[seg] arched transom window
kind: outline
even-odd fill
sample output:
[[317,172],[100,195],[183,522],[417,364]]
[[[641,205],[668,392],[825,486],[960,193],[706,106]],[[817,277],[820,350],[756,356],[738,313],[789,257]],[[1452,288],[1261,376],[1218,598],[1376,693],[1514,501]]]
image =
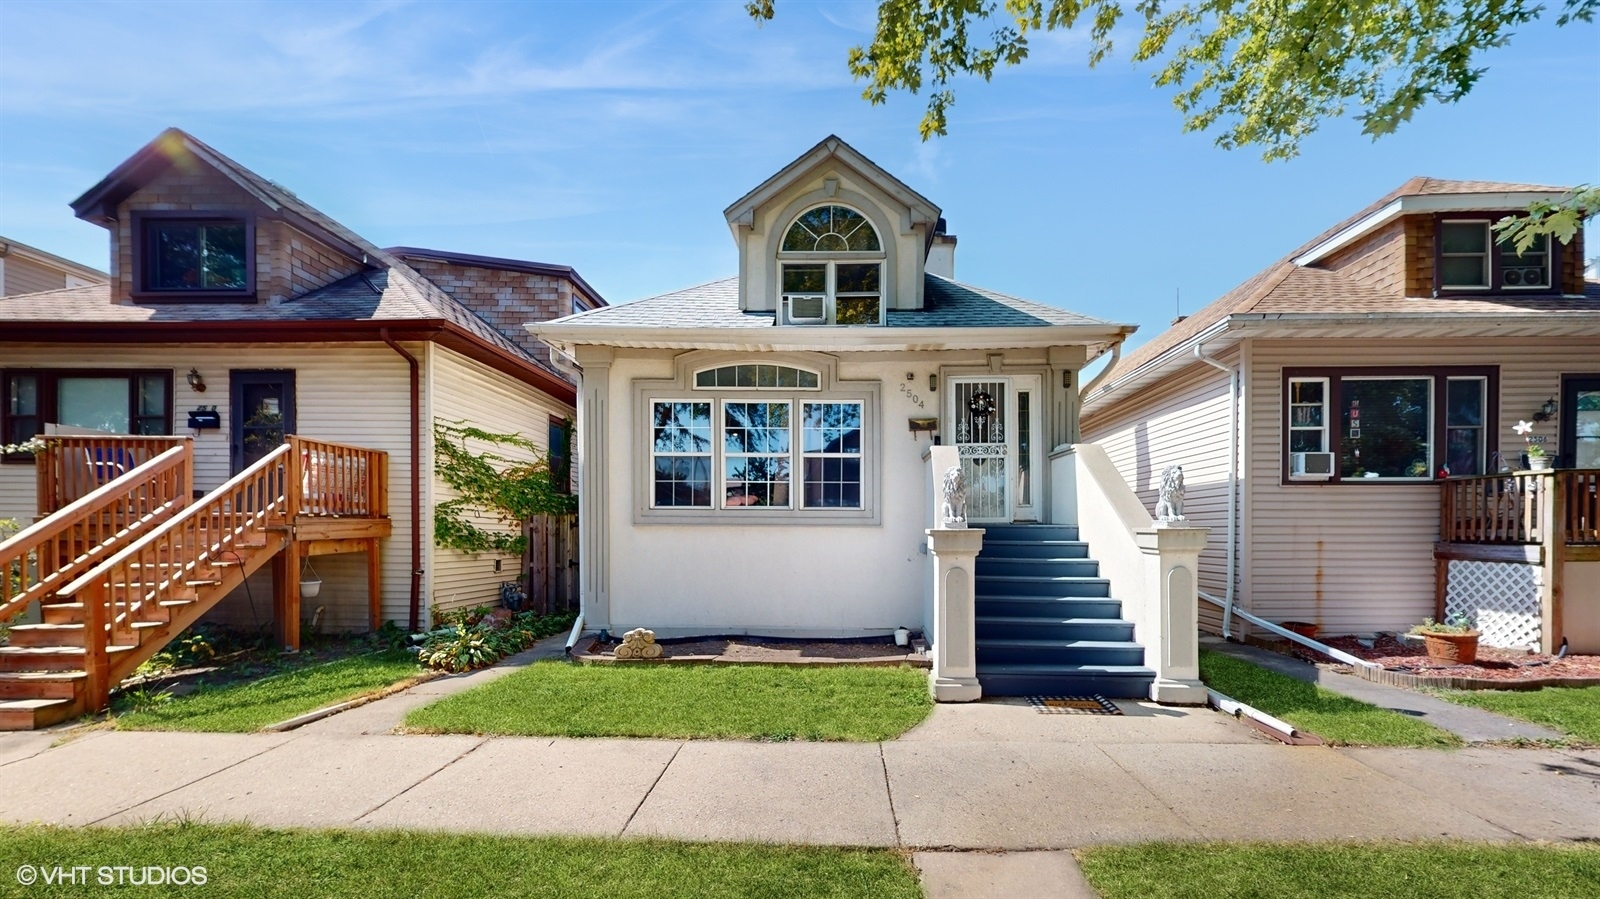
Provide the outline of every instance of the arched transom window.
[[782,324],[879,325],[883,323],[882,280],[885,255],[877,231],[863,214],[844,205],[822,205],[801,213],[785,233],[780,253],[781,263]]
[[814,390],[819,389],[819,376],[817,372],[786,366],[770,364],[746,363],[699,370],[695,375],[695,388],[801,389]]
[[842,252],[876,252],[881,250],[877,232],[862,214],[845,206],[829,205],[815,208],[799,216],[787,231],[782,249],[786,251]]

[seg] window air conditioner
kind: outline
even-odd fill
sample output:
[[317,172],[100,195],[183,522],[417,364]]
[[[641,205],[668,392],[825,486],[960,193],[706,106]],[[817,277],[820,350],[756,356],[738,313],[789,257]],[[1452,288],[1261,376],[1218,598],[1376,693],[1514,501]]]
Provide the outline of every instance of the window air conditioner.
[[824,295],[785,295],[784,299],[787,307],[786,321],[790,324],[822,324],[826,322],[825,299]]
[[1543,267],[1521,267],[1519,268],[1507,268],[1502,271],[1502,279],[1505,286],[1545,286],[1545,271]]
[[1294,479],[1315,480],[1327,480],[1332,477],[1334,461],[1332,452],[1291,452],[1290,469],[1290,477]]

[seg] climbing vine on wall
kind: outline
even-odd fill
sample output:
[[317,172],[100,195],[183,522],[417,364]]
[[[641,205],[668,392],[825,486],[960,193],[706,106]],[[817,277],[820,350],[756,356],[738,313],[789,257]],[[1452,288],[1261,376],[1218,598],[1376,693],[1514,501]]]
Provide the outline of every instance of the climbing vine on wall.
[[[458,422],[434,422],[436,469],[439,475],[460,496],[434,505],[435,544],[464,552],[495,552],[519,554],[526,548],[521,523],[540,515],[562,515],[576,513],[577,499],[564,491],[565,477],[552,477],[551,454],[523,435],[492,433]],[[513,530],[484,529],[474,522],[483,519],[495,520]],[[509,458],[494,447],[530,455],[531,459]],[[474,452],[467,441],[492,448]],[[563,446],[560,458],[568,456]]]

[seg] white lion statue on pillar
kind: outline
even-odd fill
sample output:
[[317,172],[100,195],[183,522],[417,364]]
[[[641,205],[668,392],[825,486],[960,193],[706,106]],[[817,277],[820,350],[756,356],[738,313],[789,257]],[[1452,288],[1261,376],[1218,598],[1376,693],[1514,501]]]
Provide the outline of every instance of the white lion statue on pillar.
[[1164,523],[1174,523],[1188,521],[1183,514],[1183,504],[1185,492],[1183,469],[1181,465],[1170,465],[1163,470],[1155,516],[1158,521]]
[[964,476],[960,465],[949,467],[944,475],[942,490],[942,511],[941,520],[943,528],[967,528],[965,509],[966,501]]

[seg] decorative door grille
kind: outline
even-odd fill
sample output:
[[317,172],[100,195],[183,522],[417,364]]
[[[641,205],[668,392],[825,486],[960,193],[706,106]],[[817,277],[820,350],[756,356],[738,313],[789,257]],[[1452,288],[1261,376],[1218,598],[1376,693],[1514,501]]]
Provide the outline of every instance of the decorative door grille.
[[957,381],[953,384],[954,436],[966,482],[967,518],[976,521],[1008,521],[1010,517],[1010,498],[1008,494],[1008,474],[1011,453],[1007,441],[1010,424],[1007,419],[1008,399],[1008,382],[1001,380],[989,381]]

